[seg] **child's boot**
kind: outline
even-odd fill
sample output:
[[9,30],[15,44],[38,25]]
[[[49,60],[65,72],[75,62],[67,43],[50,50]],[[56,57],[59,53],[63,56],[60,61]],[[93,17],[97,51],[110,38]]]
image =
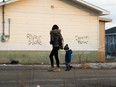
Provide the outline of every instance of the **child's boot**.
[[69,71],[70,70],[69,66],[66,66],[66,70],[64,71]]
[[69,66],[70,71],[72,68],[72,66]]

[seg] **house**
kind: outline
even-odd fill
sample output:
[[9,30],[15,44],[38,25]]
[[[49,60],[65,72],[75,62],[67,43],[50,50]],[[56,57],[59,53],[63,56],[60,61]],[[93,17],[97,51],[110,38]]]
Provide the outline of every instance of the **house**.
[[[0,4],[0,13],[1,11],[0,18],[0,62],[3,63],[8,62],[13,59],[13,60],[17,60],[21,63],[48,63],[49,61],[49,54],[52,47],[49,43],[49,34],[51,29],[54,24],[56,24],[60,27],[64,40],[64,44],[69,44],[70,48],[73,50],[72,61],[72,62],[91,61],[89,62],[101,61],[105,61],[105,31],[105,22],[110,22],[110,21],[100,17],[101,16],[110,14],[109,13],[109,11],[108,11],[96,6],[82,0],[9,0]],[[64,60],[64,53],[65,53],[62,49],[59,53],[60,59],[62,63]]]
[[105,31],[106,35],[106,55],[115,56],[116,56],[116,38],[115,40],[116,36],[116,27],[111,27],[113,28],[108,29]]

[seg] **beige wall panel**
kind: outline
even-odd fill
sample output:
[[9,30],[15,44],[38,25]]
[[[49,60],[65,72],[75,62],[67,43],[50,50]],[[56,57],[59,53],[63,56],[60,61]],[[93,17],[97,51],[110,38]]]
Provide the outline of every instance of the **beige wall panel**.
[[99,31],[99,42],[98,55],[98,61],[103,62],[105,61],[105,22],[100,22]]
[[[64,38],[65,44],[68,43],[73,50],[98,50],[98,20],[96,15],[92,15],[94,14],[90,11],[74,4],[73,3],[69,3],[69,1],[65,0],[64,1],[60,0],[22,0],[17,2],[6,6],[5,15],[5,31],[7,35],[8,25],[8,20],[10,17],[11,21],[11,36],[8,42],[3,42],[5,43],[0,42],[0,50],[45,50],[50,50],[51,48],[50,44],[49,43],[49,33],[51,29],[54,24],[58,24],[62,32]],[[1,32],[2,28],[0,26],[0,34]],[[1,18],[1,13],[0,15],[0,20]],[[1,23],[0,21],[0,25],[2,25]]]

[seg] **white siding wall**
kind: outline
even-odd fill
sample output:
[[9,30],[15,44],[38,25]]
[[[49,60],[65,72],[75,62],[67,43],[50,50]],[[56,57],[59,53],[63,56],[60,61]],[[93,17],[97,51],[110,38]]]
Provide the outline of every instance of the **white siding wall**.
[[[86,11],[81,7],[75,7],[75,5],[73,4],[66,3],[65,1],[59,0],[22,0],[17,2],[6,6],[5,13],[5,31],[7,35],[8,25],[8,18],[12,19],[11,20],[11,35],[9,41],[5,42],[0,42],[0,50],[51,50],[51,47],[49,43],[49,33],[52,27],[52,25],[57,24],[61,28],[62,34],[64,38],[65,44],[68,43],[71,49],[72,48],[74,50],[98,50],[98,21],[97,16],[93,15],[92,14],[90,11]],[[1,14],[0,15],[0,26],[2,26],[1,18]],[[2,27],[0,27],[0,35],[2,32]],[[51,9],[51,5],[55,7]],[[1,12],[1,8],[0,7],[0,12]]]

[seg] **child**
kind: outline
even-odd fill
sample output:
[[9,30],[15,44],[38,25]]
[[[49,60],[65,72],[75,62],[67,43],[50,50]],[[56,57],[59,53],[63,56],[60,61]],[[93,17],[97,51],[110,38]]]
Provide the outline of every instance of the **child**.
[[64,48],[65,52],[66,50],[65,58],[66,70],[64,71],[70,71],[72,67],[71,65],[70,67],[71,57],[72,51],[73,50],[69,49],[69,47],[67,43]]

